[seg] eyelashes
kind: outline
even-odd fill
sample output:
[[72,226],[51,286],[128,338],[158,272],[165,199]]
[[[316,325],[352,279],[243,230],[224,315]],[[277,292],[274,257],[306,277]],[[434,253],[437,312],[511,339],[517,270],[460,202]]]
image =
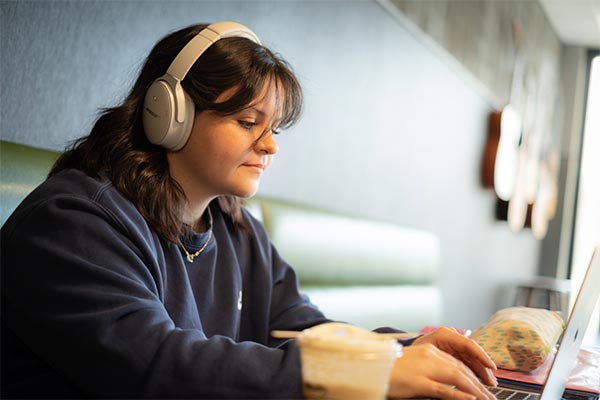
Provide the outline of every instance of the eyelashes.
[[251,130],[253,128],[257,125],[255,122],[253,122],[242,120],[237,120],[238,124],[243,128],[247,130]]
[[[237,120],[238,124],[244,129],[248,130],[249,131],[251,130],[258,125],[256,122],[243,120]],[[270,128],[272,135],[276,135],[280,134],[280,131],[275,129],[271,129]],[[269,129],[267,129],[259,136],[261,137],[269,131]]]

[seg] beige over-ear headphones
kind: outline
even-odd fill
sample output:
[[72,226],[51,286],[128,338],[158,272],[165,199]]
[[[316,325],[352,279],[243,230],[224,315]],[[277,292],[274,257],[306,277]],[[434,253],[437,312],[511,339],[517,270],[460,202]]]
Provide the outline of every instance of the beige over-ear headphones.
[[244,37],[260,45],[260,40],[250,29],[238,23],[225,21],[212,24],[201,31],[187,44],[175,58],[164,75],[154,81],[147,91],[144,102],[143,115],[143,124],[146,135],[150,142],[174,151],[182,148],[188,140],[193,125],[195,109],[193,101],[181,86],[181,82],[197,59],[215,42],[222,38],[231,37]]

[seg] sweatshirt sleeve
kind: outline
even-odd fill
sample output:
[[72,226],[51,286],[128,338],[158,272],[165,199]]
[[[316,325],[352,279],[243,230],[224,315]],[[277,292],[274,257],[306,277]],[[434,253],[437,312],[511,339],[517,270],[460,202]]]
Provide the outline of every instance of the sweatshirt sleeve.
[[311,303],[308,297],[299,291],[298,280],[295,271],[283,260],[274,247],[272,248],[273,258],[273,295],[271,306],[271,329],[300,330],[319,324],[330,321],[319,311],[315,305]]
[[255,270],[254,274],[264,273],[265,277],[256,280],[252,286],[259,287],[259,282],[270,282],[270,288],[261,288],[254,293],[255,298],[265,296],[264,307],[269,319],[265,323],[268,330],[257,341],[263,341],[270,346],[276,346],[282,343],[280,339],[275,339],[270,336],[270,330],[295,330],[299,331],[316,325],[331,321],[311,302],[309,298],[300,291],[298,277],[294,269],[285,261],[271,241],[263,225],[248,213],[246,211],[246,219],[251,227],[252,236],[256,242],[254,246],[257,253],[262,253],[255,256],[253,262]]
[[[278,343],[276,347],[251,341],[237,342],[230,338],[218,335],[209,337],[200,329],[183,329],[176,327],[162,302],[165,288],[161,286],[161,270],[149,261],[161,243],[137,240],[146,233],[131,231],[130,225],[124,224],[106,208],[84,197],[62,196],[23,210],[18,217],[19,224],[12,223],[2,228],[2,319],[34,353],[86,394],[95,397],[121,397],[278,398],[299,398],[301,394],[299,351],[293,341]],[[273,327],[284,326],[291,328],[290,321],[315,322],[319,316],[297,292],[293,272],[278,258],[274,267],[276,279],[272,305]]]

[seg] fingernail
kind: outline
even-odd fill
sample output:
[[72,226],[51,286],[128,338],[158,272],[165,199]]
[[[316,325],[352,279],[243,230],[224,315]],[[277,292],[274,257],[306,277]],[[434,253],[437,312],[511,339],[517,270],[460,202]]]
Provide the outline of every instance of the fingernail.
[[497,386],[498,382],[497,383],[497,379],[493,373],[489,370],[488,371],[488,376],[492,382],[493,384],[493,386]]

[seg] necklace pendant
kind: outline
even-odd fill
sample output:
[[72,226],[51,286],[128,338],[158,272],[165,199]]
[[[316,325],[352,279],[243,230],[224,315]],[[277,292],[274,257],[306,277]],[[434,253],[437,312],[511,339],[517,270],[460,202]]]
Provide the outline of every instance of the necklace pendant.
[[179,245],[182,248],[186,255],[186,258],[189,263],[194,263],[194,258],[201,254],[206,248],[210,241],[212,237],[212,225],[213,221],[212,214],[209,207],[208,209],[208,214],[209,218],[208,227],[208,237],[206,241],[196,252],[192,254],[188,252],[184,245],[180,240]]

